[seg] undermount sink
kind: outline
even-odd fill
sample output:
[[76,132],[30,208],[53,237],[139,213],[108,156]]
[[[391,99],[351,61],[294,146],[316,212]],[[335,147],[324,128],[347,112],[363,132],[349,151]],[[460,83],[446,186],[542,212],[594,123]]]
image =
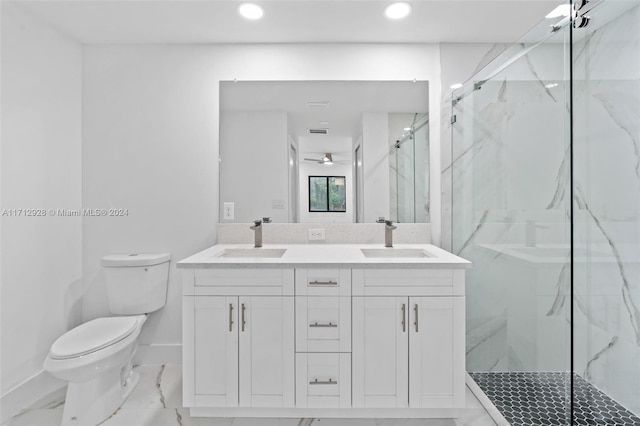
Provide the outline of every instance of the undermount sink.
[[386,248],[374,249],[361,249],[361,251],[365,257],[370,258],[418,258],[433,257],[426,252],[422,249],[406,249]]
[[253,248],[248,248],[244,249],[226,249],[215,257],[236,258],[281,258],[286,251],[286,249],[275,249]]

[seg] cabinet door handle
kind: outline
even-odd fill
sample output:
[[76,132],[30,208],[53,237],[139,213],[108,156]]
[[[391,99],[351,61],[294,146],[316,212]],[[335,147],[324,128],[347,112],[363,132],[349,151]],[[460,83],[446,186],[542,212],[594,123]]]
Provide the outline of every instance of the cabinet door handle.
[[233,305],[231,304],[229,304],[229,332],[232,332],[233,320]]
[[316,322],[312,324],[309,324],[309,327],[314,328],[326,327],[330,327],[333,328],[338,327],[338,325],[331,322],[325,324]]
[[414,306],[414,311],[415,319],[414,323],[415,327],[415,332],[419,332],[419,328],[418,323],[419,323],[418,316],[418,306],[416,303]]
[[333,385],[338,383],[339,382],[332,380],[334,379],[330,379],[327,381],[320,381],[317,379],[313,380],[315,381],[310,381],[309,384],[312,385]]
[[406,332],[406,305],[404,304],[402,304],[401,313],[402,311],[402,322],[401,320],[402,327],[402,331],[405,332]]
[[338,284],[338,283],[339,282],[330,280],[326,281],[322,281],[314,280],[316,281],[311,281],[310,280],[309,285],[314,286],[334,286]]
[[245,326],[246,322],[245,315],[246,307],[244,303],[242,303],[241,308],[241,329],[243,333],[245,330]]

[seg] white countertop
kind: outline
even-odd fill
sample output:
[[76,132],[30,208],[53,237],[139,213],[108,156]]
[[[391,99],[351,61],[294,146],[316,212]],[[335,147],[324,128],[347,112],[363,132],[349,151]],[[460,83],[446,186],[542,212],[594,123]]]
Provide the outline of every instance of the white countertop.
[[[471,262],[430,244],[398,244],[391,248],[386,248],[381,244],[266,244],[260,249],[254,250],[287,249],[281,257],[275,258],[261,258],[257,257],[237,258],[220,257],[225,250],[244,249],[254,249],[252,244],[220,244],[211,247],[178,262],[176,267],[185,269],[206,268],[325,268],[331,267],[350,268],[414,268],[459,269],[471,268]],[[389,250],[422,249],[428,257],[385,257],[367,258],[360,249],[382,249]]]

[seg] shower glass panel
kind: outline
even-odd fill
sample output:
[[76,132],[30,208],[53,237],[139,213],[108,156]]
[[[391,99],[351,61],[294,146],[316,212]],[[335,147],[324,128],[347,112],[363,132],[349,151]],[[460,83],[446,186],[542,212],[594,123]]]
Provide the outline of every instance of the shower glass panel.
[[429,223],[429,207],[428,200],[429,178],[429,147],[428,114],[413,113],[409,114],[393,113],[389,115],[390,141],[390,188],[391,220],[395,222],[406,223]]
[[640,1],[605,1],[588,12],[589,26],[573,30],[573,109],[574,131],[573,136],[574,248],[574,370],[577,378],[574,396],[577,414],[589,424],[640,425],[640,414]]
[[572,18],[547,19],[475,76],[453,95],[452,184],[452,247],[456,253],[475,262],[467,277],[467,370],[512,425],[640,425],[640,1],[606,1],[574,1]]
[[453,94],[452,189],[452,248],[455,253],[473,262],[473,268],[467,272],[467,370],[512,425],[523,424],[570,425],[571,395],[571,298],[570,166],[569,27],[563,26],[553,33],[547,20],[517,43]]

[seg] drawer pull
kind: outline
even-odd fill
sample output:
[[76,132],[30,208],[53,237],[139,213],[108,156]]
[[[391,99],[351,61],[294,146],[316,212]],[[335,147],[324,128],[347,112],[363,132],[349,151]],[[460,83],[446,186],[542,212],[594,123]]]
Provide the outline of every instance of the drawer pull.
[[337,283],[339,282],[330,280],[328,281],[320,281],[317,280],[309,282],[309,285],[314,286],[335,286],[339,284]]
[[233,305],[231,304],[229,304],[229,332],[232,332],[233,320]]
[[337,381],[332,380],[334,379],[330,379],[327,381],[320,381],[316,378],[314,381],[310,381],[309,384],[312,385],[333,385],[337,384]]
[[415,332],[417,332],[419,331],[418,326],[418,306],[416,303],[414,306],[415,319],[414,323],[415,327]]
[[404,304],[402,304],[402,310],[401,308],[402,314],[402,322],[401,320],[402,327],[402,331],[405,332],[406,332],[406,305]]
[[309,327],[314,328],[326,327],[330,327],[334,328],[339,326],[330,322],[327,324],[325,324],[316,322],[312,324],[309,324]]

